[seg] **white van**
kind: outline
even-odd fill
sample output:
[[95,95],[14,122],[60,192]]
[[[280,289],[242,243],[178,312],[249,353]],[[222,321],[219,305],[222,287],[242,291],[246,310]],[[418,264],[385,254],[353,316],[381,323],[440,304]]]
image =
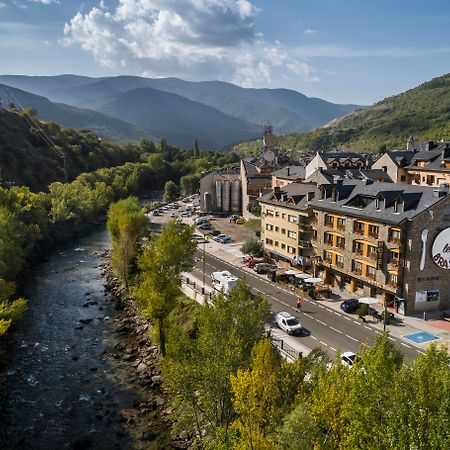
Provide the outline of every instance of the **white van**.
[[209,223],[209,222],[212,218],[211,214],[206,216],[202,216],[195,219],[195,225],[200,225],[205,223]]
[[230,293],[238,283],[238,277],[232,276],[229,271],[221,271],[219,272],[213,272],[211,276],[212,282],[214,288],[219,291],[223,290],[225,294]]

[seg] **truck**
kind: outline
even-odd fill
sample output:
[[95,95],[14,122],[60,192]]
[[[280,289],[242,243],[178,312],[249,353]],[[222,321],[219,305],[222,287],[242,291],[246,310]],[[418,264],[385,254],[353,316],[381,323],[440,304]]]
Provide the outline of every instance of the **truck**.
[[232,290],[238,283],[238,277],[234,276],[228,271],[221,271],[217,272],[213,272],[211,275],[212,283],[214,288],[219,291],[223,291],[225,294],[229,294]]

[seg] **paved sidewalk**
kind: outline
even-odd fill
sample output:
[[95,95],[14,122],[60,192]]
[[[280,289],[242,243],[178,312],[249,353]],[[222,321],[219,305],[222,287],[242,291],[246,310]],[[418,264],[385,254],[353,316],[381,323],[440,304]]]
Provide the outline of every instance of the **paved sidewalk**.
[[[386,326],[386,330],[393,336],[397,337],[404,341],[407,345],[412,345],[425,350],[432,341],[440,345],[446,345],[450,350],[450,320],[444,320],[440,318],[443,311],[427,312],[428,320],[424,320],[422,315],[414,316],[401,316],[395,313],[395,317],[399,319],[393,323]],[[243,256],[240,250],[242,243],[222,244],[212,241],[205,244],[205,251],[209,254],[216,257],[257,276],[254,271],[245,267],[243,260]],[[340,309],[340,305],[343,300],[347,298],[355,298],[355,296],[344,292],[333,291],[340,297],[335,299],[315,300],[307,300],[310,301],[318,301],[329,308],[343,313]],[[373,322],[371,317],[366,317],[367,325],[383,331],[383,322]],[[382,305],[370,305],[380,312],[384,311]],[[262,275],[258,275],[265,279],[267,278]],[[200,245],[198,249],[203,249]]]

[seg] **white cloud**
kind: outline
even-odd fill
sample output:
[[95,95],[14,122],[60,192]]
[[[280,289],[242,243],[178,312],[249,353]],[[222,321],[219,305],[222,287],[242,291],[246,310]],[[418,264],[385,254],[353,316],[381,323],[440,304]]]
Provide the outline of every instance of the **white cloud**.
[[317,34],[319,33],[319,30],[317,30],[308,28],[304,30],[304,34],[308,35]]
[[308,81],[318,81],[315,70],[303,60],[291,58],[278,42],[267,42],[256,28],[254,20],[259,11],[250,0],[119,0],[116,9],[108,9],[103,1],[86,13],[77,13],[64,27],[65,43],[79,45],[94,56],[102,65],[125,73],[137,73],[149,76],[177,76],[190,79],[219,79],[232,81],[247,86],[255,86],[270,82],[274,70],[292,72]]
[[2,1],[0,0],[0,9],[7,6],[7,5],[5,1]]
[[28,0],[36,3],[40,3],[48,5],[51,4],[55,3],[59,3],[59,0]]

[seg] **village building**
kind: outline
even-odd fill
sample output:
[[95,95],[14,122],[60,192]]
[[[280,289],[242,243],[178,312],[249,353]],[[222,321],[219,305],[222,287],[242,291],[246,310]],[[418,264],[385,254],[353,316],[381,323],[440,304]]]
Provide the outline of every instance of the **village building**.
[[303,182],[305,178],[305,166],[297,166],[289,165],[272,173],[272,181],[271,188],[279,187],[283,187],[290,183],[297,182],[295,183]]
[[388,182],[392,182],[390,175],[381,169],[324,169],[320,168],[311,175],[311,176],[305,179],[305,182],[314,183],[318,185],[339,183],[345,180],[364,180]]

